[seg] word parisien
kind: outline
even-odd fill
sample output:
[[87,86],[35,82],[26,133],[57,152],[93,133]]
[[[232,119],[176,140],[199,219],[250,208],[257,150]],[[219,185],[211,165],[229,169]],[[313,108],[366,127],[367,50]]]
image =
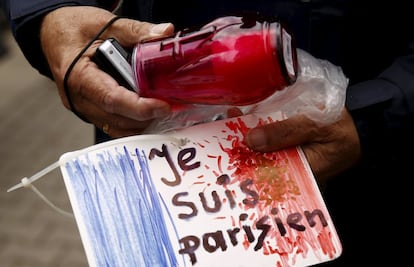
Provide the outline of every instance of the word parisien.
[[[178,241],[183,245],[178,254],[188,254],[193,265],[197,263],[196,251],[199,247],[202,239],[203,248],[209,253],[213,253],[219,249],[226,251],[228,247],[226,240],[226,235],[232,246],[237,246],[239,242],[237,236],[241,232],[246,236],[249,243],[255,244],[254,249],[256,251],[260,250],[263,246],[266,237],[272,227],[267,221],[273,219],[281,236],[285,236],[287,232],[286,227],[302,232],[306,230],[303,220],[307,222],[310,227],[315,227],[316,223],[314,218],[318,217],[323,227],[328,225],[327,221],[323,213],[320,209],[315,209],[311,211],[297,212],[292,213],[287,216],[284,224],[281,217],[277,216],[278,212],[278,208],[272,208],[270,213],[273,217],[266,215],[257,220],[254,226],[260,233],[255,236],[250,225],[243,225],[242,228],[236,227],[224,231],[220,230],[204,234],[201,238],[191,235],[182,238]],[[165,177],[161,177],[161,181],[168,186],[178,186],[181,182],[181,178],[166,145],[164,143],[161,150],[152,147],[148,158],[152,160],[156,157],[165,158],[174,175],[174,180],[169,180]],[[201,165],[200,161],[191,162],[196,158],[196,149],[192,147],[180,150],[177,156],[177,163],[181,170],[188,171],[199,168]],[[196,204],[194,202],[182,200],[189,192],[180,192],[175,194],[172,200],[173,205],[190,208],[191,212],[178,214],[178,219],[188,219],[197,215],[198,211]],[[246,198],[242,200],[243,204],[250,207],[254,207],[259,201],[259,194],[250,188],[253,183],[252,179],[247,179],[240,183],[240,190],[246,194]],[[200,201],[205,212],[212,213],[216,213],[220,211],[222,203],[216,190],[210,193],[215,204],[213,208],[209,207],[204,192],[199,192]],[[230,190],[226,189],[224,192],[227,198],[231,209],[236,206],[236,202]],[[222,185],[227,185],[230,181],[230,177],[225,174],[217,177],[217,184]],[[239,216],[240,223],[248,220],[248,214],[242,212]]]

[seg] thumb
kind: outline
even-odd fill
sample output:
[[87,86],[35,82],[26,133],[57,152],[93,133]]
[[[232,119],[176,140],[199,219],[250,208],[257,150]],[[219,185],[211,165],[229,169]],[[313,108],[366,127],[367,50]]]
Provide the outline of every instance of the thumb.
[[127,47],[131,47],[138,43],[143,41],[156,39],[171,36],[174,32],[174,25],[171,23],[165,23],[155,24],[147,22],[143,22],[131,19],[122,18],[118,21],[109,29],[108,34],[113,36],[123,45]]
[[288,147],[300,145],[309,142],[315,136],[317,129],[316,123],[304,116],[295,116],[290,118],[254,128],[249,131],[246,137],[247,145],[254,150],[264,152],[268,152],[283,149]]
[[163,37],[171,36],[174,32],[174,28],[173,24],[169,23],[161,23],[159,24],[153,24],[150,28],[148,39],[155,39]]

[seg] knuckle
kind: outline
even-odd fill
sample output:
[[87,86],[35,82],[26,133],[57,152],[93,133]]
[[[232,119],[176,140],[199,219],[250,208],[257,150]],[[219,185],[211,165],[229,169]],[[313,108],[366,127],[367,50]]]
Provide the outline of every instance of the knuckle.
[[141,41],[148,33],[149,25],[150,24],[145,22],[129,21],[128,23],[128,27],[133,34],[137,36],[140,40],[138,41]]

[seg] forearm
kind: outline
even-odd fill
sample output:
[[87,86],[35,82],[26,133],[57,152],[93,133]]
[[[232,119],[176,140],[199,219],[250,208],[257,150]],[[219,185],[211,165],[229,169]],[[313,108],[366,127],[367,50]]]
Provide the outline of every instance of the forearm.
[[402,159],[402,151],[414,149],[414,113],[414,53],[408,56],[400,58],[374,80],[367,81],[348,88],[347,95],[346,106],[350,110],[359,134],[362,151],[362,156],[364,163],[373,166],[380,166],[388,163],[381,161],[391,158],[398,161]]

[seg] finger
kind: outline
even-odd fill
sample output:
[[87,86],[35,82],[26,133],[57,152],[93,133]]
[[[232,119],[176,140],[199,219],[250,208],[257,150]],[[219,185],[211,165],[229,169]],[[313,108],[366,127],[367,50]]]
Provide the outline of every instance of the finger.
[[294,117],[280,121],[279,121],[251,129],[246,136],[246,141],[249,147],[257,151],[266,152],[278,150],[289,147],[298,145],[309,142],[311,140],[315,137],[317,128],[315,122],[304,116],[294,116]]
[[147,128],[151,121],[139,122],[130,120],[126,118],[118,117],[107,115],[97,119],[103,122],[99,122],[94,123],[96,127],[101,129],[107,134],[114,138],[140,134]]
[[[90,62],[86,67],[80,67],[75,70],[71,79],[73,86],[77,83],[79,88],[70,94],[76,97],[77,101],[85,101],[91,103],[100,108],[107,113],[129,118],[138,121],[143,121],[166,116],[171,112],[169,103],[156,99],[140,97],[136,92],[133,92],[121,86],[108,74],[98,69],[95,63]],[[80,111],[79,103],[75,103],[75,107]],[[87,72],[82,70],[87,68]]]
[[102,131],[111,137],[114,138],[128,137],[129,136],[138,135],[142,134],[142,133],[144,129],[139,129],[141,128],[135,129],[126,129],[128,130],[114,128],[112,127],[108,124],[106,124],[107,127],[101,128]]
[[152,98],[140,97],[137,93],[127,90],[123,87],[118,86],[115,90],[109,91],[107,90],[103,96],[102,101],[102,105],[105,110],[110,113],[122,115],[138,121],[142,121],[147,120],[164,117],[170,114],[171,110],[169,104],[164,101]]
[[88,114],[92,114],[89,117],[92,122],[95,125],[100,128],[105,124],[109,125],[111,129],[115,130],[119,132],[142,131],[148,127],[152,120],[141,121],[133,120],[129,118],[107,113],[100,109],[96,107],[89,105],[88,108]]
[[102,129],[106,133],[113,137],[117,137],[128,136],[134,134],[139,134],[148,127],[152,120],[142,121],[138,121],[128,118],[108,113],[96,106],[89,102],[83,101],[80,108],[90,122],[94,124],[98,128]]

